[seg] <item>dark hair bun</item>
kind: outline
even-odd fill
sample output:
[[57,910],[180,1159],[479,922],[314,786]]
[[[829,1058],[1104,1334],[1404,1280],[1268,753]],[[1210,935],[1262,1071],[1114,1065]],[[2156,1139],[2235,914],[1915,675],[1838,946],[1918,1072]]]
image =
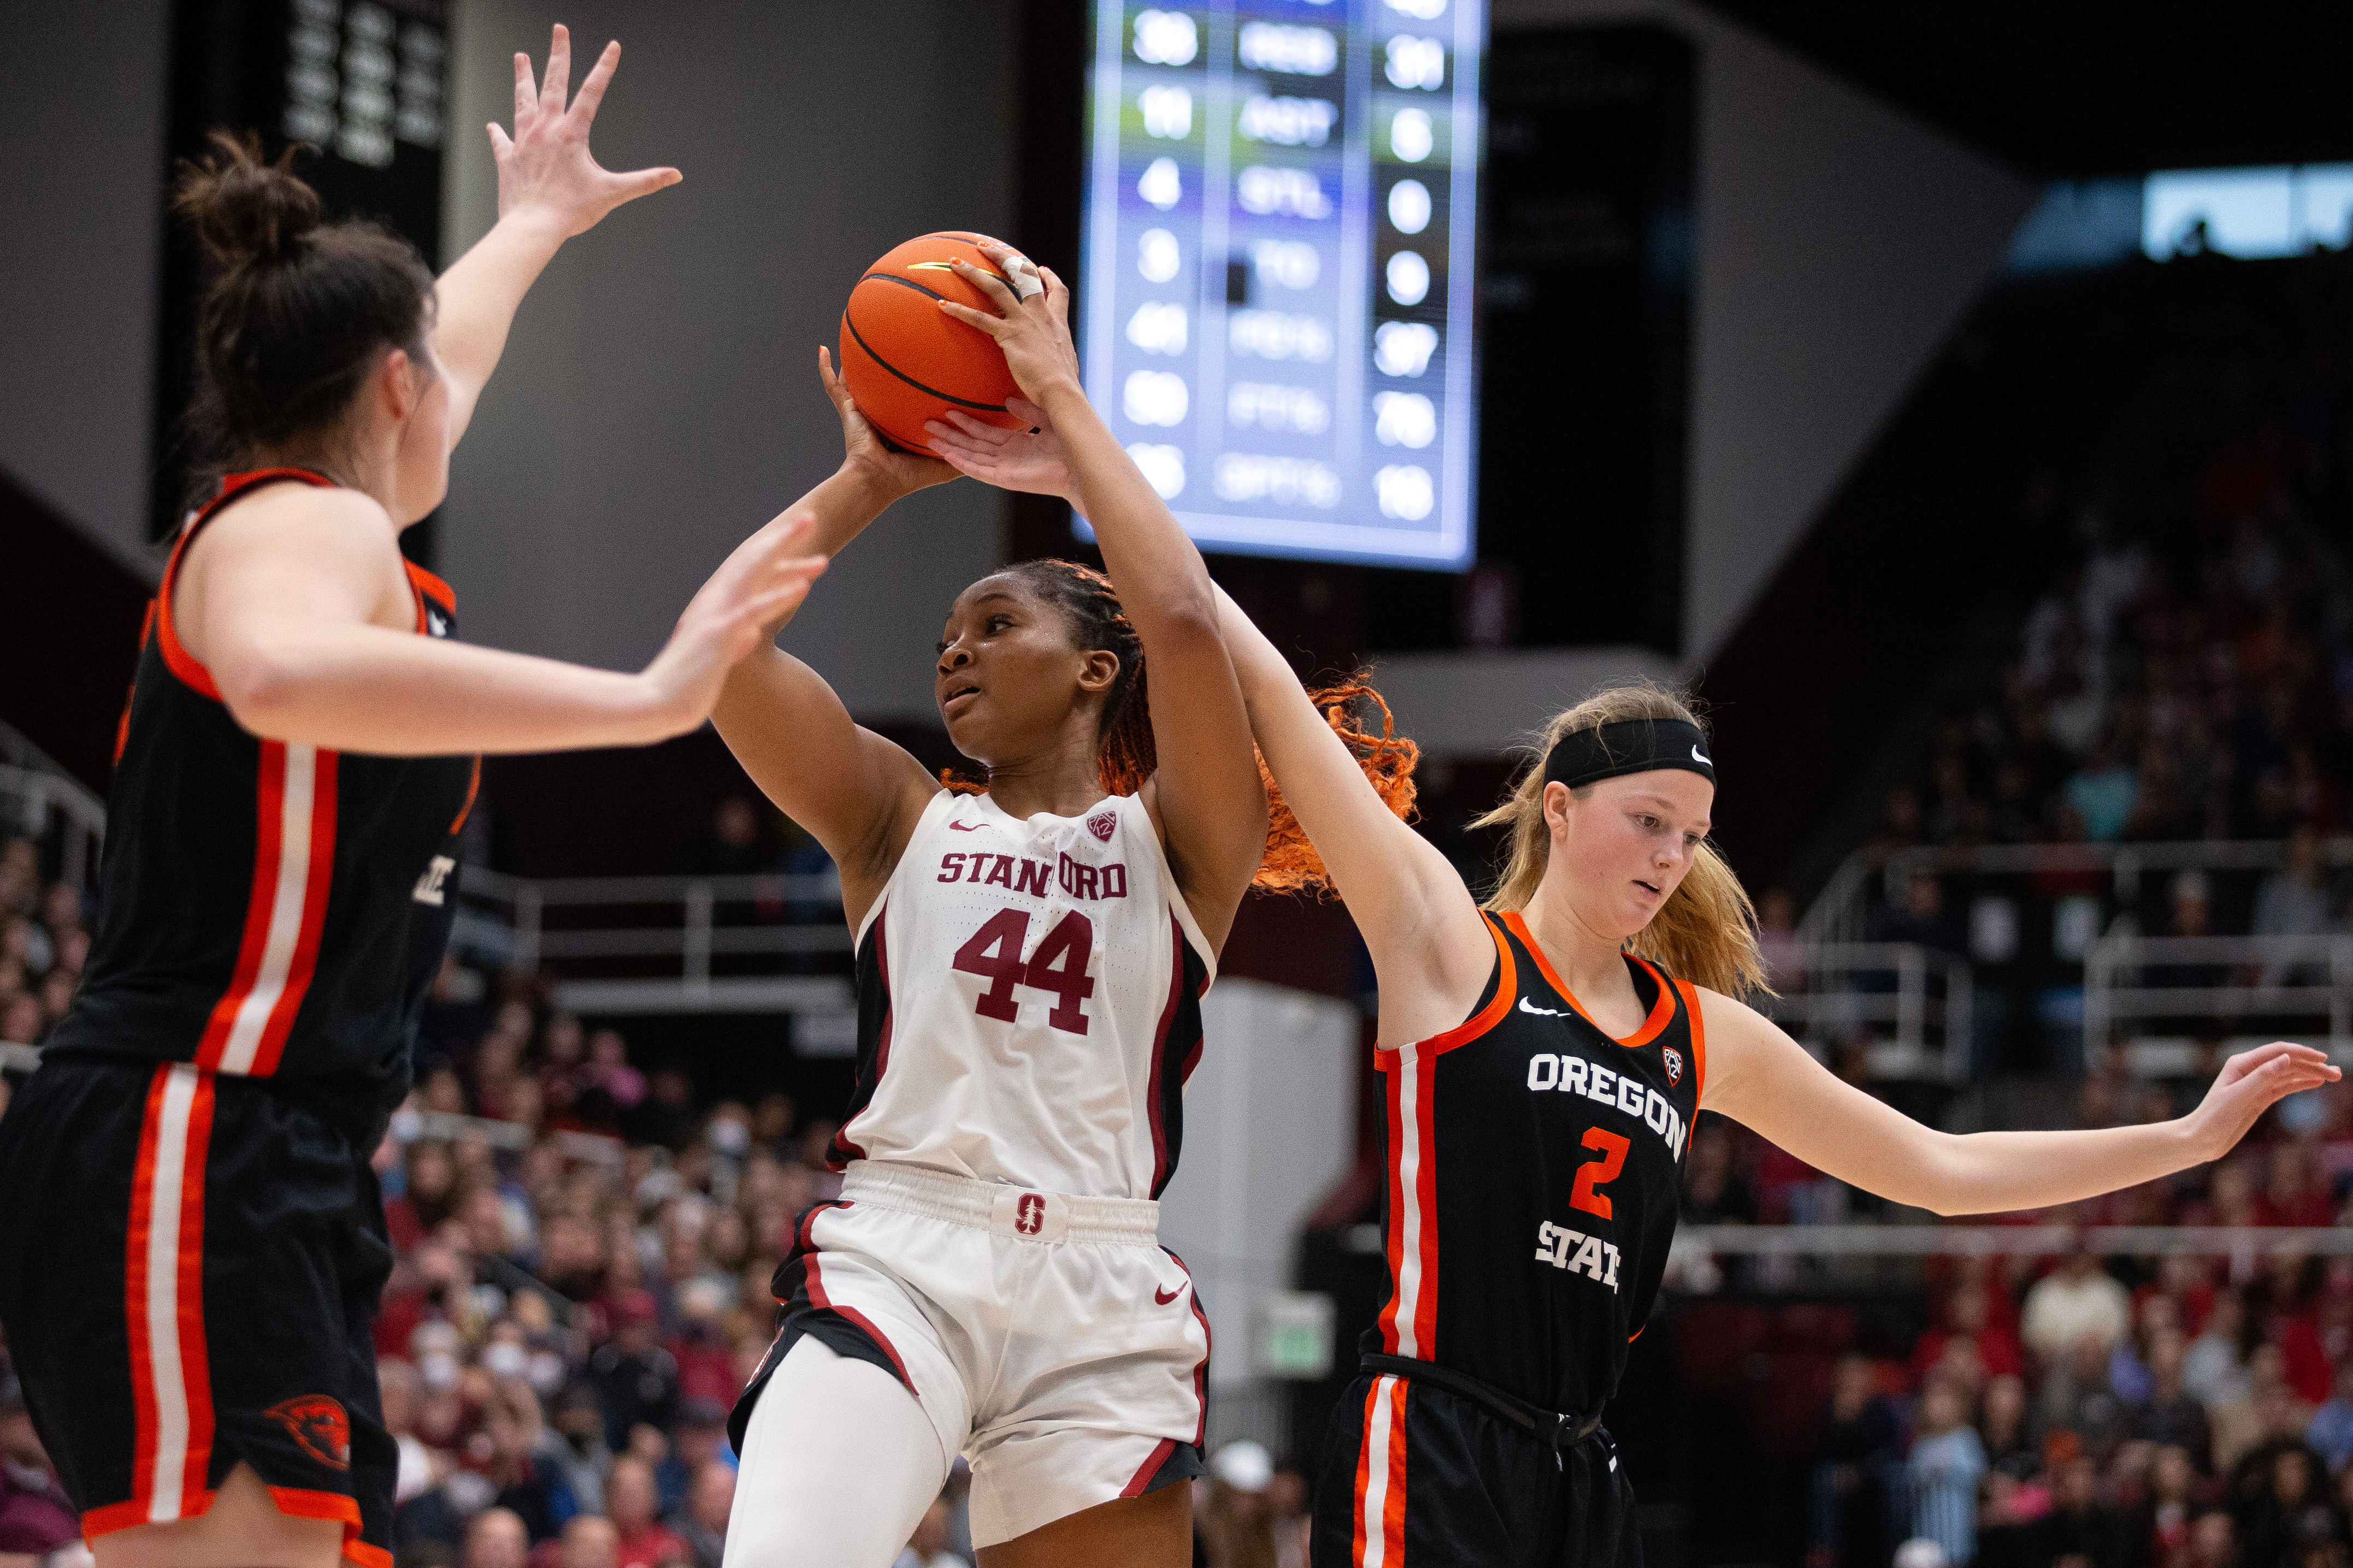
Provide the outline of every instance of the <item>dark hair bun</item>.
[[222,130],[212,132],[213,150],[201,160],[182,163],[173,196],[173,209],[189,223],[206,251],[229,266],[273,262],[286,258],[320,222],[323,207],[317,193],[289,169],[295,149],[290,146],[275,163],[263,162],[258,132],[237,137]]

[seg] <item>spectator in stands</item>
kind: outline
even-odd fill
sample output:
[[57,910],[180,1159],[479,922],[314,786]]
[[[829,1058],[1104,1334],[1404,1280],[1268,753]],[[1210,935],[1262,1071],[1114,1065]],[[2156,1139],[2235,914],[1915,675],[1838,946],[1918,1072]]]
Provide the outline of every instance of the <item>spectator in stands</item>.
[[1794,900],[1786,887],[1768,888],[1758,901],[1757,942],[1770,984],[1778,994],[1790,995],[1803,989],[1806,978],[1804,944],[1796,932],[1797,912]]
[[0,1358],[0,1554],[32,1561],[81,1541],[79,1520],[58,1481],[26,1405],[20,1384]]
[[726,1526],[734,1494],[737,1472],[732,1465],[714,1461],[705,1463],[694,1475],[685,1504],[667,1520],[668,1528],[691,1551],[693,1568],[722,1568]]
[[1901,1425],[1894,1406],[1877,1392],[1873,1363],[1862,1355],[1847,1355],[1833,1367],[1831,1403],[1823,1422],[1811,1486],[1809,1568],[1880,1568],[1893,1550],[1897,1524],[1897,1499],[1903,1462]]
[[1682,1214],[1684,1223],[1697,1225],[1755,1224],[1759,1212],[1755,1195],[1736,1165],[1733,1127],[1715,1115],[1706,1114],[1698,1121],[1692,1135],[1683,1194]]
[[614,1338],[591,1359],[590,1371],[605,1415],[607,1444],[617,1451],[628,1448],[631,1428],[644,1424],[666,1434],[675,1423],[680,1394],[677,1363],[659,1342],[658,1310],[652,1295],[639,1289],[626,1291],[613,1305]]
[[[965,1559],[949,1548],[949,1505],[944,1498],[934,1501],[919,1522],[907,1548],[902,1552],[892,1568],[971,1568]],[[1208,1559],[1214,1568],[1224,1568],[1212,1550]],[[1271,1555],[1265,1561],[1268,1568],[1274,1568],[1274,1560]]]
[[2152,1335],[2148,1353],[2150,1389],[2146,1398],[2131,1406],[2126,1421],[2126,1435],[2133,1439],[2181,1449],[2201,1465],[2211,1450],[2209,1423],[2205,1408],[2184,1388],[2183,1377],[2187,1348],[2179,1330],[2168,1324],[2158,1329]]
[[2250,1342],[2250,1327],[2242,1299],[2234,1287],[2219,1291],[2201,1331],[2185,1357],[2183,1379],[2185,1390],[2210,1410],[2242,1399],[2248,1391],[2247,1352]]
[[2234,1473],[2244,1458],[2263,1445],[2286,1440],[2300,1441],[2315,1412],[2315,1406],[2297,1398],[2284,1377],[2284,1357],[2277,1345],[2268,1342],[2257,1345],[2249,1357],[2248,1394],[2239,1401],[2210,1409],[2214,1464],[2218,1473]]
[[2014,1372],[1990,1375],[1981,1396],[1978,1428],[1989,1474],[2000,1474],[2019,1481],[2032,1479],[2042,1468],[2042,1446],[2032,1441],[2028,1416],[2028,1397],[2023,1377]]
[[2278,937],[2318,936],[2329,932],[2334,925],[2335,904],[2323,859],[2321,837],[2310,827],[2299,827],[2288,837],[2285,868],[2264,877],[2258,887],[2251,926],[2252,935]]
[[2310,1149],[2304,1142],[2290,1141],[2273,1144],[2266,1157],[2266,1182],[2254,1205],[2255,1222],[2261,1226],[2325,1227],[2334,1224],[2337,1206],[2331,1187],[2315,1170]]
[[1958,1568],[1975,1561],[1977,1494],[1988,1466],[1979,1435],[1966,1421],[1966,1405],[1961,1392],[1944,1379],[1932,1379],[1922,1392],[1916,1420],[1916,1434],[1905,1468],[1912,1504],[1911,1535],[1934,1541],[1942,1551],[1945,1562]]
[[2123,838],[2139,795],[2139,774],[2117,754],[2118,749],[2112,737],[2104,737],[2090,748],[2080,769],[2066,781],[2065,802],[2082,822],[2085,837],[2094,842],[2114,842]]
[[2150,1568],[2185,1568],[2192,1545],[2193,1522],[2200,1499],[2199,1469],[2189,1450],[2178,1446],[2159,1447],[2152,1460],[2147,1495],[2126,1515],[2124,1542],[2126,1564],[2148,1564]]
[[621,1568],[619,1536],[615,1525],[606,1518],[584,1515],[572,1521],[565,1528],[562,1540],[560,1568]]
[[685,1557],[690,1551],[685,1542],[658,1521],[656,1487],[652,1468],[633,1453],[616,1459],[606,1487],[607,1515],[617,1535],[617,1560],[614,1568],[661,1568],[674,1557]]
[[2085,1454],[2054,1468],[2052,1509],[2033,1530],[2032,1562],[2054,1564],[2081,1559],[2094,1568],[2114,1568],[2125,1561],[2127,1545],[2126,1522],[2099,1496],[2097,1465]]
[[2305,1432],[2305,1441],[2320,1455],[2332,1473],[2343,1470],[2353,1455],[2353,1356],[2348,1356],[2336,1365],[2333,1395],[2316,1411]]
[[1274,1517],[1267,1494],[1274,1475],[1271,1458],[1262,1445],[1245,1439],[1226,1444],[1212,1456],[1207,1500],[1197,1514],[1197,1531],[1209,1568],[1275,1568],[1277,1551]]
[[522,1520],[505,1507],[491,1506],[476,1514],[466,1529],[460,1568],[525,1568],[529,1555],[529,1538]]
[[2126,1411],[2109,1382],[2110,1355],[2114,1346],[2088,1329],[2077,1336],[2066,1352],[2047,1369],[2039,1410],[2040,1423],[2044,1430],[2065,1430],[2076,1434],[2089,1455],[2104,1458],[2125,1436]]
[[2012,1331],[1989,1325],[1987,1297],[1983,1289],[1954,1289],[1947,1294],[1940,1326],[1928,1330],[1915,1344],[1912,1364],[1915,1380],[1924,1378],[1945,1357],[1949,1344],[1967,1342],[1987,1376],[2014,1375],[2023,1371],[2023,1354],[2018,1337]]
[[2126,1331],[2129,1322],[2128,1298],[2122,1286],[2103,1269],[2099,1257],[2080,1243],[2060,1268],[2036,1282],[2026,1294],[2020,1331],[2024,1346],[2047,1366],[2086,1339],[2095,1342],[2102,1359]]
[[2264,1446],[2248,1458],[2232,1481],[2236,1531],[2245,1568],[2294,1568],[2301,1560],[2300,1547],[2307,1541],[2327,1540],[2342,1535],[2343,1524],[2327,1484],[2327,1473],[2317,1455],[2294,1438]]
[[44,1037],[49,1019],[37,996],[28,991],[16,993],[0,1003],[0,1040],[21,1045],[38,1045]]

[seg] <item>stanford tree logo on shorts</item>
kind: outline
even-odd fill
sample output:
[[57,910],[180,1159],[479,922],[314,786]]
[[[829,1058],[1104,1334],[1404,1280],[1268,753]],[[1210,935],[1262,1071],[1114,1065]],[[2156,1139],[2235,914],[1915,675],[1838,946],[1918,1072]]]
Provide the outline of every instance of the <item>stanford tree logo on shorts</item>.
[[350,1428],[344,1408],[332,1397],[314,1394],[293,1397],[268,1409],[265,1414],[281,1423],[297,1444],[312,1458],[337,1470],[350,1468]]
[[1016,1228],[1021,1235],[1035,1236],[1041,1230],[1045,1206],[1042,1195],[1033,1193],[1024,1193],[1018,1200],[1016,1221]]
[[1115,814],[1109,809],[1096,814],[1086,820],[1086,826],[1099,841],[1108,842],[1113,832],[1116,823]]

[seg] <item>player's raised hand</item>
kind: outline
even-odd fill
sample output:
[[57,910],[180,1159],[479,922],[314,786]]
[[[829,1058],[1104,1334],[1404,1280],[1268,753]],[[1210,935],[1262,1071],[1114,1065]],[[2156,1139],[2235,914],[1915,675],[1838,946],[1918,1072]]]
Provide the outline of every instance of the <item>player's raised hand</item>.
[[1068,324],[1069,290],[1050,269],[1039,268],[1012,248],[990,241],[979,248],[1003,276],[957,259],[950,264],[956,273],[986,294],[997,309],[992,312],[942,300],[940,310],[995,339],[1023,394],[1033,403],[1045,402],[1050,388],[1061,382],[1075,387],[1080,384],[1079,365]]
[[589,132],[604,94],[617,68],[621,51],[617,41],[608,43],[567,105],[571,58],[568,30],[560,23],[554,26],[544,77],[535,83],[529,55],[516,54],[514,125],[512,135],[493,121],[488,128],[499,174],[499,209],[501,219],[516,216],[544,216],[565,238],[586,231],[619,205],[679,182],[683,177],[676,168],[659,167],[617,174],[599,166],[589,148]]
[[1007,429],[988,425],[959,410],[948,410],[945,421],[927,421],[932,449],[960,471],[1000,489],[1060,497],[1075,501],[1075,490],[1064,447],[1043,408],[1017,396],[1007,401],[1007,411],[1028,424],[1025,429]]
[[897,450],[884,441],[859,409],[833,365],[829,351],[821,345],[818,350],[819,379],[843,426],[846,466],[859,470],[893,499],[955,479],[956,470],[936,457]]
[[2196,1110],[2188,1119],[2197,1132],[2201,1160],[2218,1159],[2234,1146],[2263,1111],[2284,1097],[2339,1079],[2343,1075],[2321,1051],[2301,1045],[2275,1042],[2230,1058]]

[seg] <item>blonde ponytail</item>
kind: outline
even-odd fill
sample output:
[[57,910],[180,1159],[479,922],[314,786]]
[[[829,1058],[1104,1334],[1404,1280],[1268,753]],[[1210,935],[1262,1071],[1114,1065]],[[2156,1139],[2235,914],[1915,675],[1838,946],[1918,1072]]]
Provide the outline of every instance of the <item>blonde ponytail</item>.
[[[1748,991],[1773,994],[1755,934],[1755,909],[1735,874],[1711,844],[1702,843],[1685,877],[1649,924],[1628,943],[1629,950],[1656,963],[1669,973],[1736,998]],[[1546,756],[1565,735],[1621,721],[1672,719],[1701,723],[1684,697],[1661,687],[1645,684],[1604,689],[1553,718],[1531,752],[1528,765],[1504,803],[1471,825],[1475,827],[1506,826],[1510,831],[1503,876],[1483,907],[1498,912],[1521,910],[1533,900],[1549,862],[1550,835],[1543,812]],[[1573,792],[1583,800],[1595,786],[1588,785]]]

